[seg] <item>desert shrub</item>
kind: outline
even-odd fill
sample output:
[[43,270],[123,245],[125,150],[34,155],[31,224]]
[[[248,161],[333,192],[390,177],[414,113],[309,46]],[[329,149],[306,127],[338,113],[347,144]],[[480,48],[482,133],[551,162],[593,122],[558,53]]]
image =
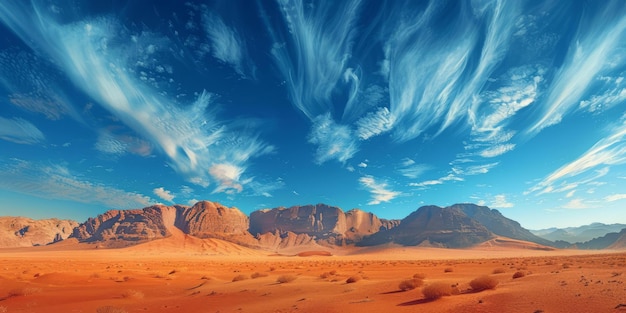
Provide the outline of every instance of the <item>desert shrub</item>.
[[413,279],[409,279],[401,281],[398,287],[399,287],[400,290],[405,291],[414,289],[423,285],[423,280],[419,278],[411,278]]
[[426,300],[435,300],[440,298],[444,296],[448,296],[452,295],[452,288],[450,284],[441,282],[436,282],[428,285],[423,288],[422,292]]
[[419,279],[423,279],[422,280],[426,278],[426,275],[423,273],[417,273],[413,275],[413,278]]
[[232,282],[235,282],[245,280],[249,278],[247,275],[240,274],[240,275],[235,276],[232,280]]
[[475,291],[480,291],[490,289],[494,289],[498,285],[499,281],[493,277],[485,275],[473,279],[470,283],[470,287]]
[[127,313],[127,311],[121,308],[112,306],[104,306],[96,309],[96,313]]
[[278,277],[276,281],[279,283],[286,283],[294,281],[297,277],[298,276],[292,275],[282,275]]
[[521,271],[518,271],[514,273],[512,277],[513,279],[520,278],[526,276],[526,274],[525,273]]
[[444,270],[444,274],[445,273],[453,272],[453,268],[447,267],[449,268],[445,268]]
[[354,276],[350,276],[346,281],[346,283],[355,283],[361,280],[363,278],[359,275],[352,275]]
[[492,274],[499,274],[504,273],[507,271],[503,268],[497,268],[493,270]]
[[141,291],[136,290],[132,289],[130,289],[123,292],[122,295],[123,298],[136,299],[143,299],[144,295]]
[[325,279],[327,279],[333,276],[333,275],[335,275],[330,272],[325,272],[321,274],[320,273],[320,278]]
[[256,278],[262,277],[266,277],[269,275],[266,273],[256,272],[252,274],[251,273],[251,278],[255,279]]

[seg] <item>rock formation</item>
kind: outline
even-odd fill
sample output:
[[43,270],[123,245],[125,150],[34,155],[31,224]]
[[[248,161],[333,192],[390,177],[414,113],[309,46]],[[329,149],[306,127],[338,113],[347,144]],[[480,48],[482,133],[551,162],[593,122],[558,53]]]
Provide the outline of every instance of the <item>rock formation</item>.
[[452,248],[467,247],[493,238],[494,234],[478,222],[469,217],[458,209],[449,207],[443,208],[436,206],[425,206],[420,208],[402,220],[398,226],[386,231],[382,231],[365,238],[357,244],[365,246],[393,243],[409,246],[414,246],[418,245],[446,247]]
[[74,227],[79,226],[77,222],[70,220],[62,220],[54,218],[38,220],[22,217],[0,217],[0,247],[24,247],[40,245],[45,245],[68,238],[72,233]]
[[389,220],[379,219],[376,215],[356,209],[345,212],[339,208],[322,204],[315,205],[295,206],[288,208],[283,207],[252,212],[250,216],[250,233],[260,236],[269,233],[283,237],[290,233],[298,235],[306,235],[314,239],[319,243],[329,245],[344,245],[359,241],[362,237],[373,234],[381,230],[391,229],[399,224],[399,220]]
[[518,222],[505,217],[497,210],[489,208],[485,206],[480,206],[473,204],[466,203],[464,204],[454,204],[448,208],[460,210],[469,217],[477,221],[487,228],[490,231],[497,235],[520,240],[528,241],[549,246],[553,244],[552,242],[543,238],[537,236],[521,226]]

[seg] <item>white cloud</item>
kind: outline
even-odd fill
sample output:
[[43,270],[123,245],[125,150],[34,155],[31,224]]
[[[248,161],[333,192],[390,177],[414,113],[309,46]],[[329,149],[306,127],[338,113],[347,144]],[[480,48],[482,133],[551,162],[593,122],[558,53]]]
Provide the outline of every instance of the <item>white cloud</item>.
[[553,80],[539,119],[527,129],[527,133],[533,135],[550,126],[559,123],[566,114],[573,110],[590,88],[594,79],[613,69],[612,60],[623,55],[624,42],[626,34],[626,15],[617,13],[623,10],[622,3],[617,2],[606,5],[594,14],[589,11],[583,14],[581,23],[585,27],[579,27],[561,67]]
[[219,16],[213,13],[205,12],[203,15],[203,26],[211,42],[211,47],[212,55],[217,59],[233,67],[236,72],[242,76],[244,76],[243,64],[245,55],[244,46],[244,42],[237,31],[227,26]]
[[[172,51],[167,48],[171,43],[168,39],[146,31],[135,33],[128,29],[121,30],[121,23],[112,17],[86,17],[73,23],[59,23],[57,17],[47,15],[36,5],[7,5],[0,12],[0,20],[25,42],[51,59],[74,85],[117,118],[122,123],[167,156],[173,169],[191,181],[197,181],[202,185],[208,185],[209,169],[216,163],[228,162],[243,169],[250,158],[271,152],[274,148],[262,142],[251,131],[250,123],[232,122],[227,123],[218,119],[216,112],[209,109],[214,97],[205,91],[199,92],[192,103],[180,103],[157,88],[158,84],[151,82],[151,70],[161,66],[166,73],[172,72],[169,65],[164,66],[161,61],[168,60],[163,55]],[[112,151],[119,151],[119,146]]]
[[301,1],[281,1],[279,5],[284,21],[287,25],[287,31],[272,28],[268,23],[269,33],[273,35],[275,43],[272,50],[275,63],[287,83],[287,87],[294,105],[308,117],[312,120],[319,116],[333,111],[332,93],[339,83],[349,83],[349,99],[341,105],[350,106],[357,94],[359,81],[356,71],[352,70],[348,71],[347,61],[352,53],[353,39],[356,33],[354,29],[361,1],[357,0],[335,2],[319,2],[314,6],[310,6]]
[[166,201],[171,202],[172,202],[175,197],[170,191],[166,190],[163,187],[153,188],[153,193],[157,196]]
[[507,143],[509,144],[495,145],[490,147],[480,152],[480,156],[487,158],[491,158],[494,157],[499,156],[514,149],[515,145],[516,144]]
[[0,139],[20,144],[34,144],[39,143],[45,140],[44,134],[33,124],[23,119],[19,118],[8,119],[6,118],[0,117]]
[[350,159],[357,150],[357,143],[352,134],[352,132],[348,126],[337,124],[328,113],[319,116],[313,120],[313,126],[308,138],[309,142],[318,146],[316,154],[316,162],[320,164],[333,159],[343,163]]
[[364,176],[359,179],[359,181],[364,187],[368,188],[372,195],[372,199],[367,203],[370,205],[376,205],[382,202],[388,202],[402,194],[395,191],[389,190],[386,183],[382,183],[376,182],[372,176]]
[[96,203],[105,205],[113,208],[128,209],[148,206],[154,202],[151,198],[136,192],[129,192],[114,187],[92,182],[74,175],[67,167],[60,165],[47,166],[16,159],[12,159],[7,162],[0,163],[0,188],[14,191],[38,197],[76,201],[83,203]]
[[443,184],[444,182],[451,181],[463,181],[464,179],[455,175],[451,173],[446,176],[440,178],[435,180],[431,180],[425,181],[418,183],[410,183],[409,186],[416,187],[428,187],[430,186]]
[[584,209],[592,208],[596,207],[584,201],[586,200],[579,198],[575,198],[577,199],[573,199],[564,205],[562,207],[566,209]]
[[356,122],[357,129],[355,134],[362,140],[366,140],[370,138],[387,132],[391,130],[394,124],[393,119],[388,108],[384,107],[374,112],[370,112]]
[[626,199],[626,194],[613,194],[604,198],[605,201],[610,202]]
[[357,165],[357,166],[362,168],[366,168],[368,165],[366,163],[362,162]]
[[397,171],[402,175],[408,178],[415,179],[423,174],[431,168],[431,166],[424,164],[416,164],[413,160],[409,159],[404,159],[400,167]]
[[224,192],[229,193],[237,193],[242,191],[243,189],[242,183],[240,181],[241,174],[243,173],[243,169],[239,167],[232,164],[216,164],[212,166],[209,170],[210,175],[219,182],[219,185],[215,188],[214,193]]
[[489,206],[489,207],[496,208],[510,208],[514,206],[514,204],[506,200],[506,196],[502,194],[498,195],[495,195],[494,198]]
[[626,129],[626,128],[626,123],[612,129],[610,134],[596,143],[580,157],[556,170],[539,183],[534,189],[539,189],[550,185],[562,179],[579,175],[600,166],[605,166],[597,172],[604,173],[608,172],[608,166],[626,163]]

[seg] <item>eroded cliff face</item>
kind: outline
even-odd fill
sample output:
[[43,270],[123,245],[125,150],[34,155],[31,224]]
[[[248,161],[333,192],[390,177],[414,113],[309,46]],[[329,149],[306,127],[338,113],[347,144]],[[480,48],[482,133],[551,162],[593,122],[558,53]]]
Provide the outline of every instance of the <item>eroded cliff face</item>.
[[391,229],[400,223],[396,220],[381,220],[376,215],[356,209],[345,212],[339,208],[322,204],[317,205],[295,206],[288,208],[279,208],[256,211],[250,214],[250,232],[258,237],[269,233],[285,237],[289,232],[298,235],[306,235],[316,240],[319,244],[328,245],[342,245],[354,243],[364,237],[375,233],[381,230]]
[[45,245],[66,239],[71,235],[73,230],[79,224],[75,221],[69,220],[62,220],[54,218],[38,220],[22,217],[0,217],[0,247],[24,247],[41,245]]
[[181,211],[176,221],[176,226],[181,229],[184,233],[201,238],[210,238],[217,234],[229,234],[236,235],[247,234],[249,224],[249,220],[247,216],[237,208],[229,208],[217,203],[206,201],[201,201],[192,206]]
[[250,232],[253,234],[262,234],[275,231],[284,232],[292,232],[298,234],[303,233],[314,236],[323,237],[334,233],[339,234],[345,232],[346,225],[345,220],[345,215],[341,209],[321,204],[316,205],[296,206],[288,208],[277,208],[269,210],[263,210],[252,212],[250,216]]
[[113,241],[126,242],[139,242],[167,237],[170,235],[168,228],[173,227],[178,211],[186,208],[182,206],[172,206],[157,205],[135,210],[111,210],[94,218],[89,218],[86,222],[81,224],[74,229],[72,236],[83,242],[93,242],[98,241],[109,242]]

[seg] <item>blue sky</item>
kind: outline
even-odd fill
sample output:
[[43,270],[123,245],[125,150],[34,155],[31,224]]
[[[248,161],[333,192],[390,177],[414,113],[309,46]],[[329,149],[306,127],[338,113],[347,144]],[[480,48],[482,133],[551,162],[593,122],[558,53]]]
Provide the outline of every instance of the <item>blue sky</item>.
[[0,215],[71,218],[81,221],[109,209],[141,208],[156,203],[192,204],[199,200],[216,201],[249,212],[262,208],[320,203],[366,210],[385,218],[401,218],[423,205],[471,202],[495,208],[529,228],[576,226],[593,222],[626,222],[626,5],[621,1],[255,1],[187,1],[3,1],[0,9]]

